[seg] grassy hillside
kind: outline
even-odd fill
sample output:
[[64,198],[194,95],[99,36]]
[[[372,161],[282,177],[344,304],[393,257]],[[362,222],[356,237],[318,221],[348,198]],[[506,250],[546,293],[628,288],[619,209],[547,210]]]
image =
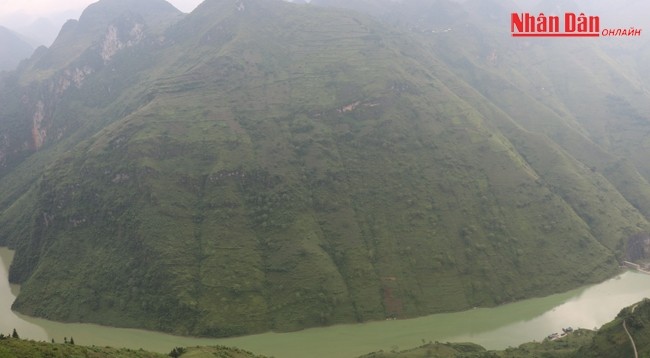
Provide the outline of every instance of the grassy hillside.
[[119,349],[108,347],[89,347],[72,344],[62,344],[39,342],[10,338],[2,338],[0,341],[0,358],[7,358],[92,358],[159,358],[172,357],[195,358],[217,357],[224,358],[264,358],[264,356],[254,354],[250,352],[236,348],[224,347],[225,346],[176,348],[168,354],[162,354],[149,352],[142,350]]
[[650,352],[650,340],[647,327],[650,322],[650,301],[645,300],[622,310],[614,320],[604,325],[598,331],[582,330],[577,330],[560,339],[526,343],[515,348],[511,348],[501,351],[487,351],[483,347],[468,343],[429,343],[417,348],[405,351],[383,352],[376,352],[365,355],[359,358],[414,358],[437,357],[493,358],[538,357],[561,358],[612,357],[634,357],[634,352],[630,340],[623,326],[623,321],[634,340],[639,357],[646,357]]
[[[582,357],[578,351],[589,346],[593,338],[598,333],[588,330],[580,330],[557,340],[545,340],[541,342],[531,342],[499,351],[489,351],[481,346],[470,343],[442,343],[438,342],[425,344],[419,347],[405,351],[377,352],[370,353],[358,358],[426,358],[430,357],[441,358],[524,358],[528,357],[565,358]],[[593,357],[612,357],[625,356],[622,351],[610,351],[609,355],[600,351],[592,351]]]
[[648,330],[650,326],[650,303],[647,299],[642,302],[623,309],[613,321],[603,326],[598,332],[591,343],[581,348],[576,357],[623,356],[633,356],[634,353],[632,345],[623,325],[624,322],[630,335],[634,341],[639,357],[645,357],[650,355],[650,337]]
[[[266,0],[208,1],[180,21],[171,21],[177,14],[162,5],[159,17],[120,12],[121,1],[106,0],[88,11],[51,50],[34,57],[27,67],[0,80],[0,99],[12,104],[0,110],[0,131],[7,139],[0,146],[0,189],[6,194],[0,202],[0,242],[17,249],[9,279],[23,286],[13,308],[23,313],[58,320],[144,328],[190,335],[229,336],[272,330],[285,331],[330,324],[412,316],[491,305],[557,292],[604,279],[615,273],[629,237],[650,231],[646,218],[650,186],[631,159],[629,164],[591,139],[574,116],[561,117],[520,83],[506,82],[504,72],[474,61],[480,38],[470,29],[457,35],[471,45],[460,48],[452,38],[435,40],[420,33],[388,25],[360,13]],[[580,139],[575,148],[550,134],[555,130]],[[588,148],[610,166],[592,168]],[[457,15],[459,4],[447,3],[444,10]],[[88,22],[99,15],[108,19]]]
[[107,347],[87,347],[78,345],[66,344],[59,344],[30,341],[12,338],[4,338],[0,340],[0,357],[5,358],[39,358],[52,357],[71,358],[76,357],[99,358],[161,358],[170,356],[162,354],[124,349],[118,349]]

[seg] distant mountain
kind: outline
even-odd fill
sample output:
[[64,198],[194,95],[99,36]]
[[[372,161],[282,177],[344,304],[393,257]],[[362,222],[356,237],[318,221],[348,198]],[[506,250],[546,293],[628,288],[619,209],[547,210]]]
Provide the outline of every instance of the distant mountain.
[[23,286],[14,308],[23,313],[52,319],[154,329],[182,334],[224,336],[419,315],[493,305],[563,291],[613,276],[631,243],[638,246],[650,232],[650,171],[645,134],[650,131],[648,94],[639,67],[625,66],[591,41],[514,41],[499,19],[511,6],[498,0],[417,2],[348,1],[336,6],[298,5],[276,0],[209,0],[186,16],[162,0],[103,0],[89,7],[78,21],[67,22],[51,48],[38,50],[19,70],[2,75],[0,88],[0,243],[17,249],[9,279]]
[[0,18],[0,24],[20,34],[35,48],[41,46],[49,47],[56,37],[61,27],[68,19],[79,18],[82,9],[76,11],[72,10],[58,11],[39,17],[23,12],[19,11],[11,13],[4,13]]
[[4,27],[0,26],[0,71],[5,70],[11,70],[15,69],[20,61],[29,57],[35,49],[32,46],[18,34]]
[[50,19],[40,18],[32,22],[29,26],[19,29],[29,38],[33,45],[38,46],[45,46],[49,47],[55,39],[61,27],[57,27]]

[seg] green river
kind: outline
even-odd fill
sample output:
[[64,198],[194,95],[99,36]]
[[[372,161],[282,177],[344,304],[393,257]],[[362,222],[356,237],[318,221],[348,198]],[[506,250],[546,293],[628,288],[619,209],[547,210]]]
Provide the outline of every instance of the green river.
[[142,330],[115,328],[89,324],[62,323],[23,316],[12,311],[10,307],[20,288],[8,284],[7,273],[14,252],[0,247],[0,332],[7,334],[15,327],[22,338],[47,341],[52,338],[61,343],[64,337],[74,337],[76,344],[121,347],[149,350],[166,353],[176,346],[217,345],[235,346],[261,354],[283,358],[301,357],[354,357],[377,350],[407,349],[429,341],[452,342],[468,341],[480,344],[489,349],[501,349],[528,341],[541,340],[547,335],[568,326],[593,329],[613,319],[620,309],[650,296],[650,276],[630,271],[603,283],[552,296],[521,301],[494,308],[480,308],[462,312],[432,315],[413,319],[383,321],[316,328],[290,333],[270,333],[226,339],[206,339],[175,336]]

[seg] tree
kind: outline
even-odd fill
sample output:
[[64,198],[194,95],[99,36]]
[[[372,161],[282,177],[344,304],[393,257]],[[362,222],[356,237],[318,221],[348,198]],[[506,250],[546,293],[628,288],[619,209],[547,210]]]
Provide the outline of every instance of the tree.
[[12,337],[18,339],[20,338],[15,328],[14,328],[12,333]]
[[173,358],[177,358],[184,354],[186,351],[186,349],[182,347],[175,347],[169,354],[169,356]]

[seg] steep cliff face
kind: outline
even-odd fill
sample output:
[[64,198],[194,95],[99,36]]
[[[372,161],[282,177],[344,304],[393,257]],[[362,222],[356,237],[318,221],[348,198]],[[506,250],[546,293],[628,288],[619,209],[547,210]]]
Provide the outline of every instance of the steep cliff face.
[[[50,49],[41,48],[17,72],[5,74],[1,95],[4,103],[11,104],[0,109],[0,114],[3,122],[0,146],[0,176],[4,175],[18,163],[44,146],[58,142],[73,135],[86,125],[77,113],[70,113],[70,102],[102,101],[92,97],[103,95],[95,92],[84,95],[89,86],[84,86],[87,78],[95,74],[93,81],[104,83],[108,92],[121,88],[112,89],[105,73],[115,70],[115,56],[145,41],[153,42],[157,34],[151,30],[180,17],[180,12],[164,1],[147,1],[134,9],[129,2],[113,0],[97,3],[86,10],[79,21],[71,20],[65,25],[57,39]],[[95,110],[103,109],[100,104]]]

